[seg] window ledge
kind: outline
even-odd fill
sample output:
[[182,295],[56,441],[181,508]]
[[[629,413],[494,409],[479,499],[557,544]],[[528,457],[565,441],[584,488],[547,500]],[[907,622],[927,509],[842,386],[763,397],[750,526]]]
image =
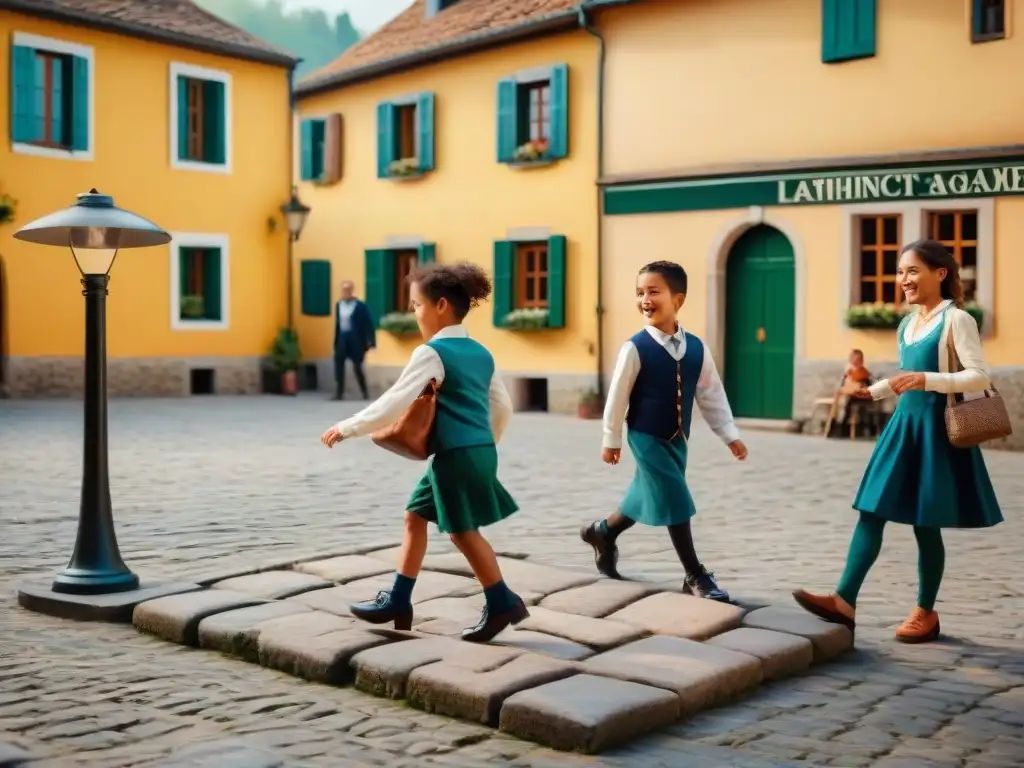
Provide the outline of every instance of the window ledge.
[[974,43],[983,43],[1006,39],[1006,35],[1005,32],[996,32],[994,33],[988,33],[972,35],[971,42]]
[[174,330],[183,331],[221,331],[229,329],[226,321],[199,320],[187,319],[180,319],[174,322],[172,326]]
[[505,163],[509,168],[517,170],[526,170],[543,167],[551,166],[557,162],[559,158],[542,158],[537,160],[511,161]]
[[14,142],[11,149],[15,154],[20,154],[57,159],[87,161],[92,161],[94,157],[92,149],[83,151],[66,148],[46,146],[30,143]]
[[402,174],[389,174],[384,177],[386,180],[400,182],[407,182],[419,180],[426,176],[430,171],[415,171],[417,172]]
[[546,325],[542,326],[512,326],[502,325],[500,326],[496,326],[502,329],[514,332],[524,332],[528,333],[555,330],[557,330]]
[[210,163],[199,161],[174,159],[172,162],[172,168],[176,170],[183,170],[205,172],[210,173],[231,174],[231,167],[226,163]]

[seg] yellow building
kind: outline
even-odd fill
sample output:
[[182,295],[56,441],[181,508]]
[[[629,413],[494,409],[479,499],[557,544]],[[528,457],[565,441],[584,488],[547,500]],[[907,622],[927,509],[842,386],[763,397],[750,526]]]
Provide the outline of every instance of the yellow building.
[[683,316],[690,329],[705,338],[721,367],[733,407],[740,417],[809,422],[814,399],[833,394],[850,348],[862,348],[872,373],[889,374],[897,355],[891,313],[858,304],[901,301],[894,273],[900,246],[923,236],[942,240],[960,261],[969,300],[982,320],[986,354],[1017,425],[1011,444],[1024,445],[1024,304],[1011,295],[1024,278],[1024,145],[1020,141],[1024,104],[1007,97],[1003,84],[1024,66],[1024,38],[1014,27],[1024,21],[1024,0],[721,0],[713,2],[644,2],[599,13],[597,25],[607,41],[604,198],[606,359],[638,325],[631,291],[635,273],[643,261],[665,257],[685,264],[691,289]]
[[0,337],[3,341],[3,385],[12,396],[75,395],[81,393],[84,315],[77,270],[70,253],[15,241],[12,236],[20,225],[75,202],[75,196],[94,187],[114,197],[115,203],[157,223],[173,235],[171,246],[123,252],[113,265],[108,303],[108,369],[112,394],[179,395],[205,391],[235,393],[259,391],[260,361],[285,319],[287,233],[278,208],[289,197],[291,180],[291,57],[187,2],[126,3],[113,0],[13,0],[0,5],[0,96],[4,118],[0,162],[0,200],[15,199],[14,219],[0,225]]
[[330,386],[335,302],[341,281],[351,279],[381,326],[366,365],[371,387],[378,390],[394,381],[419,337],[405,332],[408,289],[404,278],[417,262],[472,260],[494,275],[494,298],[466,320],[471,334],[492,350],[520,408],[557,411],[575,410],[580,394],[595,387],[599,366],[597,312],[597,48],[595,40],[581,27],[575,1],[419,0],[396,19],[297,86],[300,146],[295,155],[302,199],[314,209],[297,249],[302,314],[298,326],[305,359],[319,361],[321,387]]

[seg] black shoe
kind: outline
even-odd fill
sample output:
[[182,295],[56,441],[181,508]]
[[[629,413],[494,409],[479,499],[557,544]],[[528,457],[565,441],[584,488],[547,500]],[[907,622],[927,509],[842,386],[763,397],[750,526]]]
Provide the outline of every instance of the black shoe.
[[516,596],[512,608],[500,613],[490,614],[486,605],[483,608],[480,620],[475,626],[464,629],[462,633],[462,640],[477,643],[487,643],[510,625],[518,624],[530,616],[529,611],[520,597]]
[[380,591],[374,600],[357,603],[350,605],[349,610],[354,617],[372,624],[385,624],[393,621],[395,630],[410,630],[412,625],[413,611],[411,605],[399,606],[392,602],[390,591]]
[[582,540],[593,548],[597,570],[606,577],[617,580],[623,580],[617,569],[618,549],[613,539],[600,530],[600,524],[596,522],[580,528],[580,536]]
[[722,602],[730,602],[730,597],[726,590],[722,589],[715,580],[714,574],[701,565],[699,571],[694,574],[688,574],[684,580],[683,593],[697,597]]

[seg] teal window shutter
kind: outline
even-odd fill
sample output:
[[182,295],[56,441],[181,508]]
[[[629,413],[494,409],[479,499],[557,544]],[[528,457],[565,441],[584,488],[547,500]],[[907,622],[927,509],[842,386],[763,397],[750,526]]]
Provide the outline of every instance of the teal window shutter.
[[303,260],[300,265],[301,307],[302,314],[307,316],[328,317],[332,315],[331,285],[331,262],[326,260]]
[[551,140],[549,154],[550,158],[563,158],[567,156],[569,151],[568,67],[563,64],[552,67],[550,84],[551,92],[551,115],[550,122]]
[[418,247],[418,264],[426,264],[435,262],[436,258],[436,247],[434,243],[421,243]]
[[393,252],[386,249],[370,249],[365,252],[365,301],[375,325],[379,324],[380,319],[393,310],[395,290],[395,268]]
[[89,106],[92,96],[89,91],[89,62],[85,57],[72,57],[71,64],[72,75],[71,98],[72,107],[70,144],[73,150],[80,151],[88,151],[89,143]]
[[985,4],[984,0],[972,0],[972,34],[975,38],[984,34],[984,16]]
[[555,328],[565,328],[566,272],[567,241],[565,236],[558,235],[548,238],[548,327]]
[[433,93],[427,92],[418,95],[416,114],[419,146],[418,151],[419,171],[424,172],[435,170],[435,97]]
[[37,139],[35,124],[35,52],[32,48],[21,46],[12,46],[11,78],[11,141],[16,142],[31,142]]
[[186,76],[178,75],[177,80],[177,99],[178,109],[177,120],[178,144],[177,151],[179,160],[189,160],[188,123],[188,85]]
[[377,105],[377,178],[387,178],[389,165],[394,159],[394,136],[395,110],[392,104],[384,102]]
[[189,271],[191,264],[191,249],[184,248],[180,248],[178,253],[179,269],[179,298],[183,298],[189,295]]
[[204,161],[214,164],[224,164],[226,160],[226,91],[224,83],[219,81],[208,80],[203,82],[203,128],[204,132],[203,141]]
[[306,181],[314,180],[319,177],[315,172],[315,161],[314,159],[316,150],[314,136],[314,120],[307,119],[302,121],[300,125],[301,147],[300,179]]
[[60,61],[48,60],[46,66],[49,71],[51,79],[51,95],[50,116],[51,122],[49,134],[54,140],[62,146],[70,146],[70,136],[65,129],[65,112],[64,108],[66,87],[65,78],[65,71]]
[[503,79],[498,82],[496,98],[497,128],[497,159],[499,163],[509,163],[513,161],[518,142],[518,117],[517,113],[518,99],[518,87],[515,79]]
[[876,0],[822,0],[822,62],[833,63],[856,59],[872,57],[876,55]]
[[203,290],[203,299],[205,314],[205,319],[215,321],[222,321],[222,254],[220,249],[207,248],[202,250]]
[[492,299],[493,315],[493,326],[498,327],[504,327],[505,317],[513,310],[514,272],[514,264],[515,250],[514,243],[507,241],[495,241],[494,246],[494,274]]

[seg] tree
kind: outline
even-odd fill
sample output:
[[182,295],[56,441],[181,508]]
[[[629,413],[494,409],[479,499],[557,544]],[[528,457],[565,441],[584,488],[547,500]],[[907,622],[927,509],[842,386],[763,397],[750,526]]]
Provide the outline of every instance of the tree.
[[196,0],[200,6],[258,37],[303,59],[296,71],[299,78],[327,64],[360,39],[360,34],[353,25],[347,13],[337,14],[332,21],[322,9],[301,9],[286,13],[280,0]]

